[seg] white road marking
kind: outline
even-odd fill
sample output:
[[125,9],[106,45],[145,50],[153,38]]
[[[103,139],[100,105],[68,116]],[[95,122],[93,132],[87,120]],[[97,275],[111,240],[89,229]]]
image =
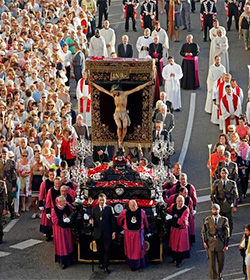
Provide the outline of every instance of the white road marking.
[[30,239],[25,241],[24,241],[11,246],[9,247],[11,248],[18,249],[22,250],[35,245],[43,242],[43,241],[35,239]]
[[20,219],[13,219],[15,220],[11,220],[8,224],[3,230],[4,233],[6,233],[10,231],[19,220]]
[[180,271],[166,277],[160,280],[169,280],[174,278],[191,270],[195,268],[196,267],[190,267],[192,268],[188,268],[181,270]]
[[199,191],[210,190],[210,187],[205,188],[198,189],[195,191]]
[[201,196],[197,198],[199,204],[200,203],[210,201],[210,195],[204,195],[206,196]]
[[196,93],[191,93],[190,99],[189,114],[186,131],[185,135],[181,152],[179,158],[178,162],[183,166],[188,148],[190,139],[191,137],[192,130],[194,117],[195,113],[196,95]]
[[0,257],[4,257],[10,255],[12,253],[0,251]]

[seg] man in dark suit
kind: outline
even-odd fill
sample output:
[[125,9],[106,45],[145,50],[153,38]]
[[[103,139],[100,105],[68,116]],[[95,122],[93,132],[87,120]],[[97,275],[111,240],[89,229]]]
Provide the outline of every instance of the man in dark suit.
[[7,148],[3,148],[2,151],[2,158],[0,161],[0,180],[1,180],[5,181],[7,188],[8,210],[9,209],[11,215],[11,219],[15,219],[14,210],[12,206],[12,202],[13,198],[12,197],[12,193],[15,192],[16,188],[16,183],[17,177],[16,173],[15,162],[12,160],[7,158],[8,149]]
[[76,82],[77,83],[83,76],[83,71],[85,67],[85,57],[78,44],[75,44],[74,48],[75,52],[75,54],[72,62],[73,64],[73,69]]
[[96,241],[97,245],[97,250],[99,257],[99,268],[103,269],[108,275],[110,272],[108,268],[111,241],[116,238],[116,228],[113,207],[106,205],[106,194],[99,194],[98,199],[98,206],[94,207],[92,211],[92,216],[90,222],[94,229],[93,236]]
[[169,112],[167,107],[164,103],[160,108],[160,112],[156,115],[156,121],[159,120],[163,122],[163,130],[166,130],[169,135],[169,140],[172,141],[172,130],[174,129],[175,123],[174,119],[174,115]]
[[128,41],[129,39],[127,35],[123,35],[122,38],[122,43],[118,45],[118,50],[117,55],[118,57],[131,58],[133,57],[133,50],[132,45],[128,44]]

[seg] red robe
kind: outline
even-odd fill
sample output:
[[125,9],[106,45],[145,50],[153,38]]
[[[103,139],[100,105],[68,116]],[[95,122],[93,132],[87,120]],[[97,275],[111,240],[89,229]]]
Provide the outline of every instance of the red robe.
[[52,225],[51,220],[47,219],[45,208],[46,208],[46,202],[48,191],[47,189],[46,191],[46,181],[45,181],[41,183],[39,194],[39,199],[38,197],[39,203],[39,207],[43,206],[44,208],[43,212],[42,210],[41,213],[42,215],[40,225],[40,232],[44,233],[45,234],[49,234],[51,231],[51,227]]
[[54,249],[55,253],[55,262],[66,264],[70,263],[70,262],[72,258],[73,248],[71,231],[69,227],[69,224],[63,222],[63,215],[69,216],[71,210],[68,204],[63,208],[58,207],[60,206],[55,206],[51,213],[51,217],[53,224]]
[[[169,246],[173,252],[174,253],[184,253],[183,254],[179,254],[178,258],[179,257],[182,259],[189,257],[190,244],[189,243],[189,233],[188,229],[189,225],[189,211],[188,207],[184,205],[184,210],[182,207],[182,213],[177,219],[176,224],[175,222],[176,227],[172,225],[171,227],[170,234]],[[174,204],[168,208],[167,212],[171,215],[175,215],[176,204]]]
[[123,227],[124,231],[124,245],[125,255],[127,259],[127,261],[130,267],[135,268],[139,268],[145,265],[146,248],[145,247],[144,240],[144,236],[145,228],[147,231],[148,227],[148,223],[145,211],[141,209],[138,210],[141,211],[141,225],[139,225],[139,230],[129,230],[128,227],[127,215],[126,217],[127,210],[123,210],[119,216],[117,217],[117,221],[118,225]]

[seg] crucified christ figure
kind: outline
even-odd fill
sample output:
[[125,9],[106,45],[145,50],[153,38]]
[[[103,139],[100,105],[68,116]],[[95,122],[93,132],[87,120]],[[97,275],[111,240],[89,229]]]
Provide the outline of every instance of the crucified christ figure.
[[109,91],[98,85],[94,83],[92,83],[93,86],[101,92],[102,92],[114,98],[115,107],[115,111],[113,115],[115,122],[117,126],[118,146],[122,148],[124,138],[125,138],[127,131],[127,127],[130,126],[131,122],[129,116],[127,112],[127,96],[143,89],[147,86],[152,84],[151,80],[131,90],[125,91],[123,91],[119,89],[119,85],[113,85],[110,91]]

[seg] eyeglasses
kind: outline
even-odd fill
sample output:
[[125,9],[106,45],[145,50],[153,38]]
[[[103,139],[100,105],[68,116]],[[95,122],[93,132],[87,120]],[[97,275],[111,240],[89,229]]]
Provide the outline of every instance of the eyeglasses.
[[24,154],[26,155],[22,155],[22,157],[28,157],[28,155]]
[[34,141],[30,141],[29,144],[34,144]]
[[36,150],[34,150],[34,153],[40,153],[40,151]]

